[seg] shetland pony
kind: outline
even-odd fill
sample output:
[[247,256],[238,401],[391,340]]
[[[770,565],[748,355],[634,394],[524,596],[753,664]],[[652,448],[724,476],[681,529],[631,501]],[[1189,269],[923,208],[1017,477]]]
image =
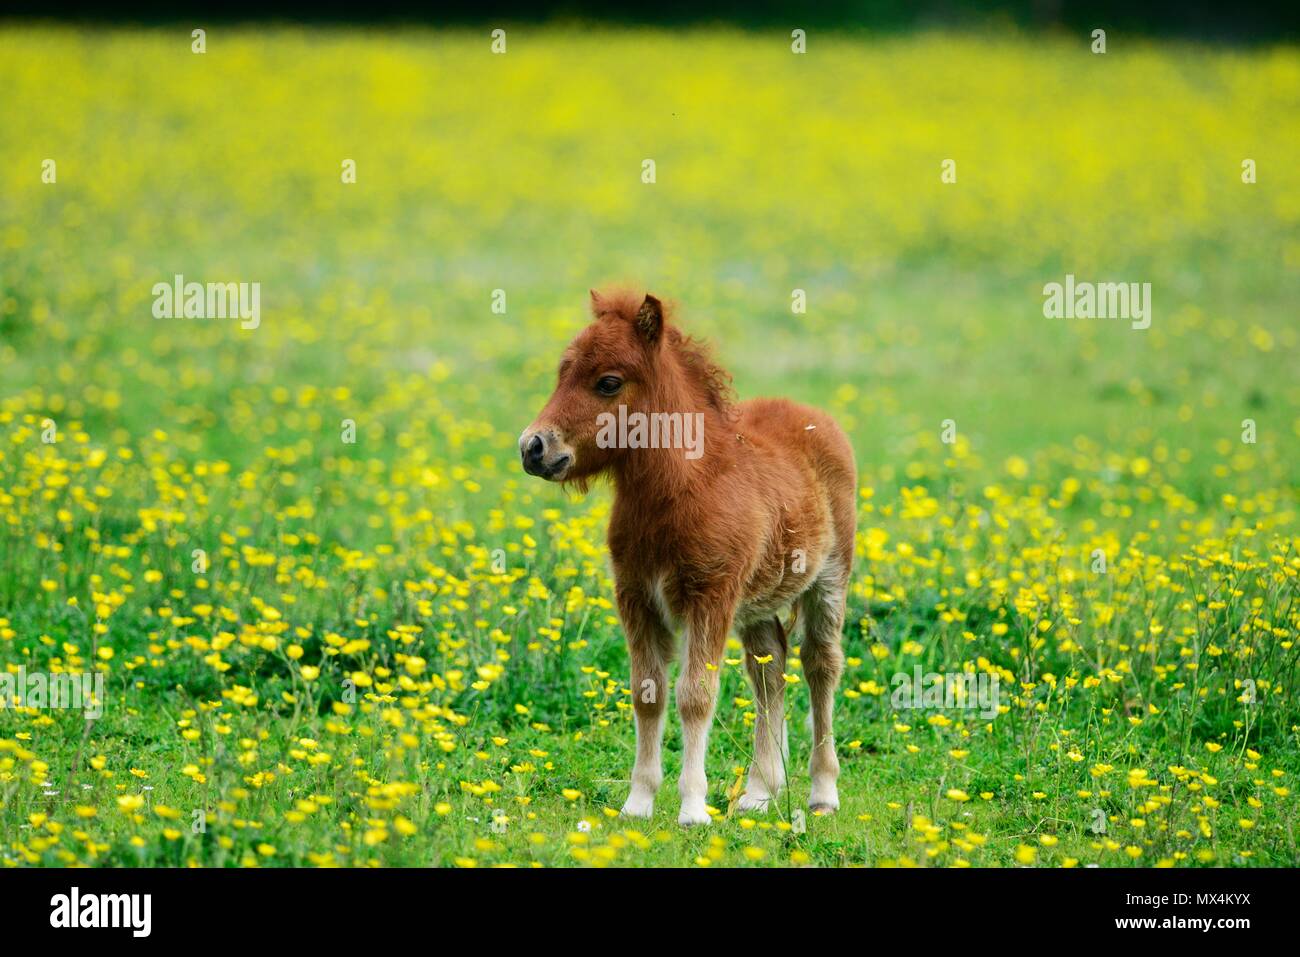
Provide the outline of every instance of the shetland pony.
[[[734,624],[743,643],[745,666],[755,693],[754,757],[738,809],[767,810],[785,784],[788,752],[784,708],[787,633],[778,616],[788,609],[803,623],[801,659],[811,698],[810,809],[819,814],[838,809],[838,764],[832,732],[833,697],[842,671],[841,631],[855,542],[857,472],[849,440],[829,415],[782,399],[757,399],[733,404],[729,377],[701,344],[680,334],[655,296],[591,292],[593,320],[571,343],[560,361],[556,391],[518,442],[527,473],[583,489],[601,474],[612,477],[615,495],[608,533],[619,613],[628,643],[637,744],[630,793],[621,813],[649,818],[663,776],[661,758],[668,666],[675,654],[675,632],[685,630],[684,653],[675,693],[683,732],[680,824],[708,824],[705,756],[726,639]],[[703,425],[703,447],[682,449],[680,423],[688,417]],[[615,420],[634,423],[613,437]]]

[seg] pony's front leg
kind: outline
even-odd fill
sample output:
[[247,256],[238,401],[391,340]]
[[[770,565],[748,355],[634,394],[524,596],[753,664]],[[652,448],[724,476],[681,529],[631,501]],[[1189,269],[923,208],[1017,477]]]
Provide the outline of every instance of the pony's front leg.
[[666,668],[672,656],[673,638],[656,613],[640,596],[619,592],[619,610],[624,624],[631,663],[631,684],[636,734],[636,756],[631,778],[631,792],[621,811],[624,816],[646,818],[652,817],[655,798],[663,777],[661,752],[667,692]]
[[707,780],[705,766],[708,736],[714,712],[720,678],[719,669],[733,610],[731,602],[719,601],[703,603],[687,612],[686,652],[677,687],[677,703],[682,724],[683,744],[682,768],[679,783],[681,802],[679,823],[686,826],[710,823],[707,807]]

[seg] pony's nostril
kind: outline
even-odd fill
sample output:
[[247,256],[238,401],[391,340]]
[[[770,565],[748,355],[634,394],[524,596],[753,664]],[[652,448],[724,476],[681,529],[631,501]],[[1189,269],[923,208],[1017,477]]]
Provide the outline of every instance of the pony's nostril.
[[534,436],[528,444],[525,453],[525,457],[527,461],[535,463],[541,460],[544,450],[544,444],[541,436]]

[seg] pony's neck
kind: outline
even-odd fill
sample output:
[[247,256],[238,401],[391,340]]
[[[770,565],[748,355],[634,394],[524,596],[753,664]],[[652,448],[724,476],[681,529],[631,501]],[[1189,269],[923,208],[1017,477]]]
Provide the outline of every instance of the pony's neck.
[[646,413],[675,413],[683,417],[683,436],[687,425],[685,418],[690,416],[692,428],[699,427],[700,454],[694,458],[688,457],[686,447],[672,447],[625,449],[612,469],[616,493],[644,503],[669,502],[695,492],[707,485],[724,469],[734,449],[727,439],[735,437],[728,412],[719,409],[707,386],[695,380],[675,353],[670,351],[664,358],[658,381],[647,403]]
[[688,458],[687,449],[679,447],[625,449],[612,470],[617,495],[647,502],[667,502],[697,492],[708,485],[724,468],[731,450],[726,441],[729,435],[724,417],[711,408],[699,411],[703,414],[702,448],[698,458]]

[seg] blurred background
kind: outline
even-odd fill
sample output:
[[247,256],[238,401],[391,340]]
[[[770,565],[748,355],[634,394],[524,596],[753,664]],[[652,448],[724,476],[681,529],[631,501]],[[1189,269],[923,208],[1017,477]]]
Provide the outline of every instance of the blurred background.
[[[832,406],[854,429],[861,454],[891,470],[948,419],[995,461],[1087,436],[1103,445],[1204,448],[1231,439],[1251,409],[1279,416],[1260,444],[1298,432],[1294,362],[1300,194],[1292,178],[1299,147],[1300,64],[1285,15],[1242,4],[1232,24],[1253,24],[1248,45],[1208,42],[1223,26],[1205,5],[1177,17],[1156,5],[1137,32],[1110,27],[1105,54],[1093,52],[1092,19],[1072,4],[830,5],[837,26],[809,26],[802,54],[772,4],[749,7],[745,22],[642,23],[625,7],[557,5],[555,14],[609,13],[607,20],[416,23],[336,21],[211,23],[196,54],[190,22],[6,21],[0,32],[0,80],[11,104],[0,120],[1,374],[23,409],[47,406],[125,435],[178,427],[192,446],[242,462],[302,434],[276,412],[303,386],[365,408],[361,427],[424,447],[469,440],[486,473],[513,476],[512,441],[548,392],[557,352],[584,320],[587,288],[612,280],[641,284],[680,303],[684,326],[715,341],[742,394],[783,393]],[[178,273],[199,281],[261,281],[264,323],[252,333],[218,323],[152,320],[150,287]],[[1041,289],[1069,272],[1083,280],[1152,282],[1155,318],[1146,332],[1120,321],[1044,319]],[[43,160],[57,161],[57,184],[42,182]],[[806,293],[807,313],[792,312],[793,290]],[[1244,160],[1256,163],[1257,183],[1242,183]],[[505,291],[506,313],[491,310],[495,289]],[[504,53],[494,52],[491,30],[504,29]],[[956,183],[941,182],[944,161],[953,160]],[[342,182],[343,162],[355,163],[356,183]],[[1158,36],[1192,27],[1197,39]]]
[[[346,9],[270,7],[268,21],[245,21],[238,5],[193,23],[156,4],[126,4],[117,23],[72,5],[65,20],[15,17],[0,26],[0,81],[11,105],[0,119],[0,370],[11,415],[71,417],[96,436],[123,445],[162,432],[172,454],[213,456],[242,469],[290,447],[327,483],[339,462],[319,440],[352,418],[375,468],[434,468],[440,509],[475,515],[483,503],[463,500],[462,471],[490,492],[515,485],[514,438],[547,396],[558,352],[584,321],[587,288],[612,281],[636,283],[677,302],[684,328],[713,340],[741,395],[784,394],[829,407],[849,427],[862,460],[885,488],[997,473],[1010,458],[1049,469],[1081,453],[1114,472],[1138,455],[1200,502],[1289,480],[1286,449],[1300,434],[1294,305],[1300,298],[1300,192],[1293,179],[1300,142],[1300,67],[1289,13],[1263,4],[1124,7],[1045,3],[827,4],[807,21],[768,3],[716,7],[706,15],[672,2],[647,12],[614,4],[506,5],[501,23],[477,19],[469,6]],[[151,287],[179,273],[194,281],[261,282],[263,323],[254,331],[223,321],[153,319]],[[1081,280],[1152,283],[1153,324],[1044,318],[1042,288],[1069,273]],[[1243,418],[1266,419],[1258,444],[1244,449],[1238,436]],[[362,511],[343,510],[340,531],[364,538]],[[940,444],[939,426],[956,422],[958,445]],[[382,491],[343,486],[348,501]],[[1091,32],[1107,28],[1104,54]]]

